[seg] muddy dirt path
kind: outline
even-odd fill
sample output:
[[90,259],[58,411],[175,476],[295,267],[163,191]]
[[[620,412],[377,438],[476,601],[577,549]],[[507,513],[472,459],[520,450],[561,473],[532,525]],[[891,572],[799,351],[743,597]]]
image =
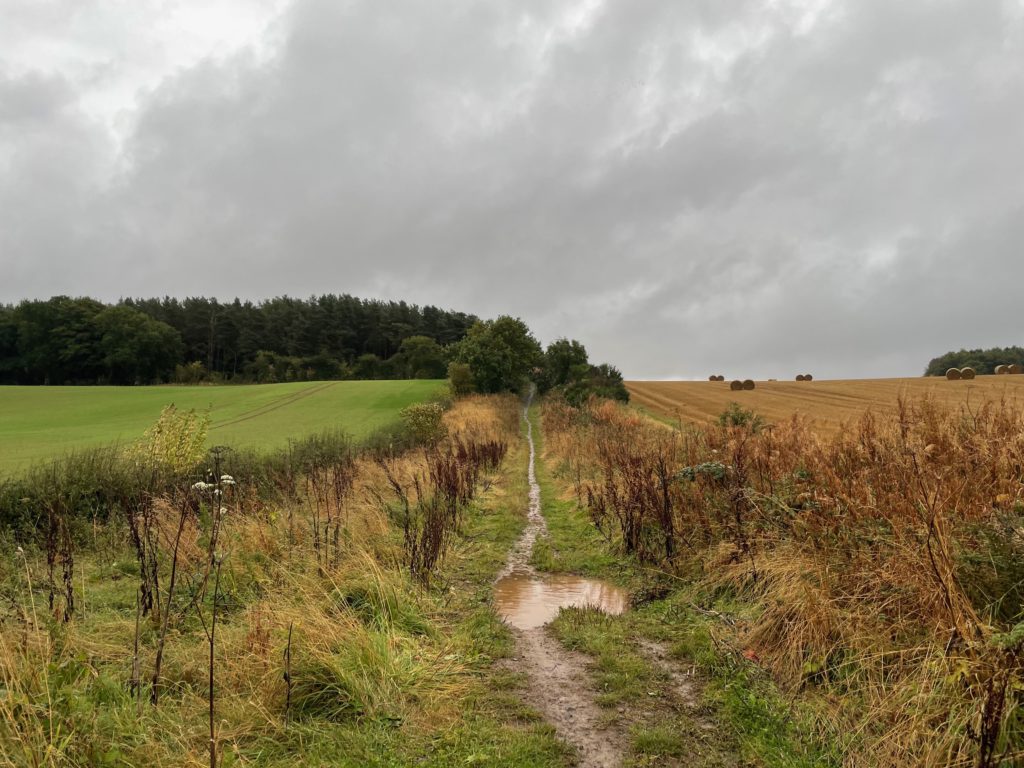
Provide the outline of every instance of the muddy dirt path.
[[[608,713],[595,703],[596,692],[587,669],[588,657],[565,649],[546,630],[539,611],[557,612],[559,600],[561,605],[575,604],[571,593],[551,595],[549,580],[537,572],[529,563],[535,540],[546,532],[546,523],[541,511],[540,492],[535,469],[536,453],[531,424],[528,416],[529,400],[522,416],[526,422],[529,448],[529,505],[527,526],[514,548],[495,586],[499,611],[503,609],[502,597],[513,591],[519,596],[516,610],[503,613],[514,632],[518,656],[511,660],[510,668],[527,674],[529,686],[524,698],[554,726],[559,737],[577,749],[580,767],[589,768],[614,768],[621,765],[628,738],[621,728],[609,723]],[[587,589],[593,590],[594,582],[577,578],[585,602]],[[530,585],[532,589],[523,591],[522,585]]]
[[506,566],[497,577],[498,581],[515,574],[536,576],[536,571],[529,563],[537,537],[547,532],[546,522],[541,512],[540,489],[536,479],[536,452],[531,423],[528,416],[528,412],[533,395],[531,394],[523,410],[523,418],[527,427],[527,439],[529,450],[528,479],[529,485],[529,498],[527,526],[510,552]]

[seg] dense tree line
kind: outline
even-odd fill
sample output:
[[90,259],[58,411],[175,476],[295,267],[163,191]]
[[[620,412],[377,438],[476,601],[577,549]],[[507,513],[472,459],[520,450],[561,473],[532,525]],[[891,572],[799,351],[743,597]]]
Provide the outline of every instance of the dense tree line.
[[611,365],[591,365],[585,347],[576,340],[558,339],[544,350],[523,320],[506,316],[484,322],[468,314],[406,304],[327,295],[305,300],[282,297],[256,303],[199,298],[126,299],[113,306],[88,298],[55,297],[0,307],[0,384],[140,384],[166,382],[193,383],[208,381],[272,382],[341,379],[450,378],[457,393],[519,391],[532,380],[541,392],[555,390],[577,405],[592,395],[628,400],[621,373]]
[[282,297],[260,302],[223,302],[207,298],[126,299],[113,306],[88,298],[57,297],[0,307],[0,383],[35,384],[129,384],[168,381],[194,382],[211,380],[274,381],[351,378],[442,378],[449,360],[444,348],[460,340],[478,319],[471,315],[403,302],[368,300],[347,296],[326,295],[305,300]]
[[993,374],[996,366],[1003,364],[1017,364],[1024,365],[1024,348],[1017,346],[1012,347],[951,351],[930,361],[925,372],[925,376],[941,376],[950,368],[972,367],[978,374]]

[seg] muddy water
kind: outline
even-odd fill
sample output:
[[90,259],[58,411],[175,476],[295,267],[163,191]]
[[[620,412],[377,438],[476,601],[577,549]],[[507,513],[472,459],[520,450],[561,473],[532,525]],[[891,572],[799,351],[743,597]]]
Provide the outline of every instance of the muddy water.
[[495,603],[497,611],[508,624],[519,629],[532,629],[540,627],[554,619],[562,607],[575,606],[594,606],[610,614],[620,614],[626,609],[628,601],[626,592],[619,587],[604,582],[571,575],[549,575],[542,578],[528,574],[512,574],[501,579],[495,586]]
[[622,726],[611,724],[607,716],[596,703],[592,679],[588,670],[589,659],[580,653],[567,651],[545,631],[544,625],[556,616],[562,606],[595,605],[610,613],[621,613],[627,606],[626,594],[610,583],[568,575],[539,574],[529,563],[536,537],[546,533],[546,524],[541,512],[540,490],[535,473],[535,448],[528,413],[529,401],[524,412],[530,453],[528,475],[530,489],[527,527],[511,552],[506,565],[495,584],[495,608],[513,629],[518,655],[509,661],[511,667],[526,674],[530,684],[525,699],[540,711],[562,739],[575,746],[582,768],[614,768],[621,764],[627,738]]

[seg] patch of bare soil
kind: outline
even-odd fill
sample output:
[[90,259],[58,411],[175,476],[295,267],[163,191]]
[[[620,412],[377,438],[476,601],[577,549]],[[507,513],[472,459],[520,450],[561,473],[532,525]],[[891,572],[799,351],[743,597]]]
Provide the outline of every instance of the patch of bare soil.
[[700,705],[700,691],[695,675],[695,668],[684,671],[679,664],[671,658],[668,649],[664,644],[642,638],[637,643],[639,650],[650,662],[668,676],[672,683],[673,691],[679,702],[689,709],[697,709]]
[[528,630],[515,630],[515,636],[520,656],[513,661],[515,668],[526,673],[529,685],[523,699],[542,714],[555,729],[559,737],[576,748],[580,765],[589,768],[615,768],[621,765],[628,741],[620,722],[609,722],[608,713],[596,704],[594,691],[588,670],[589,657],[564,648],[541,627]]
[[713,719],[709,717],[702,704],[702,685],[695,665],[686,663],[671,656],[666,645],[652,640],[642,638],[637,641],[638,648],[647,660],[667,675],[672,685],[672,691],[676,700],[686,711],[689,720],[706,734],[717,730],[719,726]]

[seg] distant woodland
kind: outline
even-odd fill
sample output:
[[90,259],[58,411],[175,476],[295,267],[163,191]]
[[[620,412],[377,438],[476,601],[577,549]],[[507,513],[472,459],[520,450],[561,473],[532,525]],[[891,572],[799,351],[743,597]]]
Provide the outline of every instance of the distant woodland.
[[993,374],[996,366],[1004,364],[1017,364],[1024,365],[1024,348],[1017,346],[1012,347],[951,351],[930,361],[925,372],[925,376],[942,376],[950,368],[958,368],[971,367],[979,374]]
[[283,297],[257,302],[236,300],[225,303],[209,298],[126,299],[112,306],[90,298],[57,297],[0,306],[0,384],[142,384],[166,382],[192,383],[216,381],[272,382],[333,379],[444,378],[448,362],[445,347],[461,340],[478,319],[470,314],[399,302],[360,299],[347,295],[325,295],[305,300]]
[[304,300],[282,297],[255,303],[238,299],[225,303],[209,298],[126,299],[112,306],[90,298],[54,297],[48,300],[25,300],[16,305],[0,305],[0,384],[46,385],[135,384],[227,382],[252,383],[348,379],[450,379],[454,393],[519,391],[530,380],[542,391],[559,390],[570,402],[581,403],[592,395],[628,400],[621,372],[609,364],[591,365],[585,347],[575,340],[557,339],[544,350],[523,320],[506,316],[484,321],[470,314],[399,302],[360,299],[347,295],[325,295]]

